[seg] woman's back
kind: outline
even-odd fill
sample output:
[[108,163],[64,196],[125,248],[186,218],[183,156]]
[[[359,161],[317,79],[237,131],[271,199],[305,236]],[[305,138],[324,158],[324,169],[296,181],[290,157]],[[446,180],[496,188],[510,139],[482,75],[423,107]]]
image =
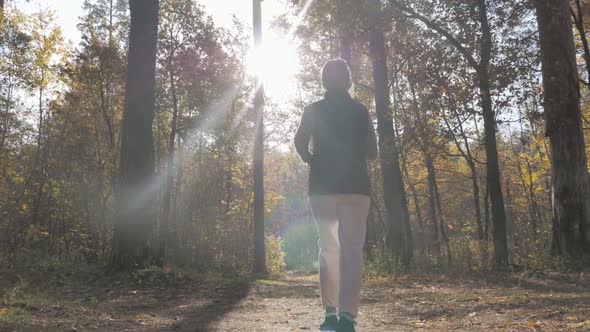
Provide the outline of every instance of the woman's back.
[[313,157],[310,162],[310,172],[309,191],[310,195],[325,194],[339,194],[348,193],[370,195],[369,181],[366,163],[368,148],[370,121],[370,115],[364,106],[347,95],[339,95],[327,94],[325,98],[306,107],[302,125],[311,127],[310,131],[312,140]]
[[368,132],[367,122],[368,113],[362,105],[351,98],[347,97],[328,97],[318,102],[310,105],[314,113],[313,147],[314,155],[319,158],[326,157],[341,159],[344,161],[364,161],[367,149],[366,146],[366,140]]

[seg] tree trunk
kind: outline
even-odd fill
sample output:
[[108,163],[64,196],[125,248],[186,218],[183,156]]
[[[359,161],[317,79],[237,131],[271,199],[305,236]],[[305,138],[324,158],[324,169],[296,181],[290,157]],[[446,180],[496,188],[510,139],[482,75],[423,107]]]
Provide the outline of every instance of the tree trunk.
[[493,227],[493,234],[495,269],[503,270],[507,268],[508,260],[508,254],[506,224],[506,218],[503,195],[502,193],[496,139],[496,130],[495,115],[493,110],[491,101],[488,75],[487,70],[480,72],[480,89],[484,121],[484,127],[485,135],[484,139],[486,148],[487,186],[491,203],[491,212]]
[[[409,267],[413,252],[413,247],[411,231],[409,226],[407,200],[399,163],[399,153],[397,147],[397,140],[393,126],[393,116],[390,103],[390,96],[384,34],[380,25],[374,25],[370,33],[370,53],[373,71],[376,111],[377,116],[380,154],[380,161],[383,184],[384,201],[387,212],[386,216],[388,227],[386,244],[396,258],[402,258],[405,266]],[[372,3],[374,16],[370,17],[374,23],[380,20],[381,9],[378,2]]]
[[159,252],[159,259],[162,263],[170,251],[173,237],[172,234],[173,230],[172,226],[172,215],[170,211],[174,181],[174,170],[175,144],[177,128],[177,121],[179,110],[175,79],[172,67],[170,63],[169,77],[170,81],[170,87],[173,110],[169,140],[168,145],[168,152],[166,178],[163,200],[162,218],[161,218],[159,234],[160,245]]
[[437,213],[436,194],[435,190],[436,180],[432,158],[428,155],[427,155],[424,162],[427,169],[427,175],[429,207],[429,212],[432,225],[433,249],[432,247],[434,253],[439,256],[441,252],[441,238],[438,214]]
[[471,173],[472,187],[474,198],[475,215],[477,228],[477,236],[479,244],[480,254],[482,261],[487,261],[487,243],[484,230],[482,218],[481,205],[480,190],[478,180],[478,176],[477,171],[475,165],[472,161],[469,165]]
[[489,65],[491,56],[492,42],[491,31],[488,20],[486,0],[478,0],[479,18],[481,26],[482,37],[480,48],[480,61],[477,71],[480,94],[484,123],[484,142],[486,149],[487,183],[490,196],[492,218],[494,227],[493,230],[495,269],[503,270],[507,268],[508,262],[508,250],[506,228],[506,218],[504,202],[502,191],[497,149],[495,113],[492,106],[491,92],[489,74]]
[[551,157],[553,200],[553,217],[557,230],[556,238],[558,251],[561,255],[573,257],[590,254],[590,190],[587,167],[586,149],[582,129],[579,84],[572,28],[569,13],[569,4],[567,0],[535,0],[539,30],[544,90],[544,101],[546,132],[551,144]]
[[[104,86],[105,84],[101,78],[100,80],[99,89],[100,99],[100,103],[101,103],[100,107],[103,120],[107,128],[107,134],[110,151],[115,148],[115,136],[113,128],[112,118],[110,116],[108,111],[108,107],[106,97],[105,88]],[[107,85],[108,87],[108,82]]]
[[[449,268],[452,264],[452,253],[449,238],[447,232],[447,227],[442,210],[442,206],[441,201],[440,192],[438,188],[438,184],[434,177],[434,190],[438,217],[439,221],[440,231],[441,237],[445,245],[447,252],[447,261]],[[432,165],[433,172],[434,176],[436,174],[434,166]]]
[[46,148],[44,145],[44,139],[45,131],[43,127],[45,126],[44,115],[43,102],[44,90],[43,83],[45,75],[42,69],[38,98],[38,106],[39,112],[38,123],[37,146],[35,162],[35,171],[37,172],[39,183],[35,197],[31,221],[34,226],[39,222],[41,203],[42,196],[46,181]]
[[155,222],[156,212],[154,208],[156,189],[158,180],[155,176],[152,129],[155,93],[155,75],[159,0],[129,0],[131,19],[129,40],[128,71],[122,129],[122,137],[119,174],[119,180],[117,186],[117,215],[114,228],[112,266],[116,269],[127,269],[146,264],[149,252],[149,237]]
[[[254,109],[256,121],[255,128],[254,157],[253,169],[254,177],[254,196],[253,200],[254,218],[254,264],[253,271],[256,273],[266,273],[265,248],[264,209],[264,128],[263,124],[264,102],[264,92],[261,77],[257,76],[256,89],[254,103]],[[254,37],[256,46],[260,46],[262,39],[262,29],[261,20],[262,16],[261,3],[262,0],[253,0],[254,10]]]
[[408,186],[412,195],[412,198],[414,205],[416,213],[416,219],[418,223],[419,227],[419,231],[417,233],[416,237],[420,243],[420,250],[423,251],[427,246],[425,235],[425,231],[423,218],[417,191],[415,185],[413,184],[405,162],[404,163],[402,158],[402,168],[405,175]]

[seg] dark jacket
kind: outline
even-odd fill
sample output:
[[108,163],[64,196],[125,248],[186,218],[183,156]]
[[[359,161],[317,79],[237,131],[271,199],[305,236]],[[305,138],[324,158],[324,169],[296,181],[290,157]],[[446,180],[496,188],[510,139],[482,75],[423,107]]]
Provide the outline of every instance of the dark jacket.
[[[325,98],[309,105],[304,110],[300,125],[295,136],[295,146],[302,159],[310,165],[309,188],[309,195],[338,194],[355,194],[370,195],[370,184],[366,160],[377,158],[377,143],[371,117],[366,107],[346,94],[326,94]],[[310,139],[312,143],[312,153],[309,150]]]

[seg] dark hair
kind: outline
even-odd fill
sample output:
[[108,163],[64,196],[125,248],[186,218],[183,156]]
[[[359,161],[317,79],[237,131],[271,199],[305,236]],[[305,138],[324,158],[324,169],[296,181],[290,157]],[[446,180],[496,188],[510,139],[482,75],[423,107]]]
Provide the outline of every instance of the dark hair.
[[352,86],[351,73],[348,65],[346,61],[342,59],[334,59],[329,61],[323,66],[322,73],[322,83],[327,92],[348,92]]

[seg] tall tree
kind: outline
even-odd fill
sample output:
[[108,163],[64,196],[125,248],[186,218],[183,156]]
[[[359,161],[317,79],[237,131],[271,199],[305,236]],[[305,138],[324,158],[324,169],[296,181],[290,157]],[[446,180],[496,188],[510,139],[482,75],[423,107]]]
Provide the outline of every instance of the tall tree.
[[484,139],[486,150],[487,185],[490,195],[493,225],[495,269],[506,269],[508,262],[508,246],[506,230],[506,215],[503,194],[501,188],[501,183],[496,136],[496,114],[493,107],[491,90],[490,64],[493,44],[491,26],[490,28],[487,0],[477,0],[472,8],[475,13],[474,20],[479,26],[480,39],[477,46],[477,59],[469,47],[465,46],[463,42],[453,34],[451,29],[446,28],[436,20],[428,17],[418,12],[413,8],[404,4],[398,0],[389,0],[393,7],[408,15],[412,18],[421,22],[427,27],[446,39],[463,57],[468,64],[476,73],[476,82],[479,89],[480,106],[482,110],[485,134]]
[[[254,265],[253,269],[255,273],[266,273],[265,247],[264,212],[264,128],[263,124],[264,104],[264,89],[262,83],[262,77],[257,73],[254,102],[255,122],[254,163],[254,200],[253,204],[254,212]],[[262,26],[261,21],[262,15],[261,0],[253,0],[253,23],[255,47],[260,48],[262,41]]]
[[[164,1],[160,17],[161,29],[160,52],[165,54],[162,65],[169,80],[169,91],[172,107],[172,116],[170,126],[170,133],[168,139],[168,153],[165,184],[162,200],[162,215],[160,219],[159,231],[160,241],[159,255],[161,260],[165,259],[166,253],[170,251],[173,240],[173,214],[171,210],[174,181],[175,147],[180,109],[177,85],[178,77],[178,53],[181,52],[188,42],[191,36],[190,32],[186,30],[186,25],[195,22],[190,22],[194,8],[192,2],[180,1]],[[194,25],[191,29],[198,30]]]
[[581,119],[579,82],[572,28],[569,12],[569,4],[567,0],[537,0],[533,2],[536,7],[542,65],[546,134],[549,138],[551,147],[552,188],[553,192],[553,218],[557,229],[555,241],[560,254],[574,257],[590,253],[590,187],[588,175],[586,152]]
[[372,24],[370,32],[369,48],[372,65],[379,141],[380,153],[380,162],[383,185],[383,192],[388,228],[386,237],[388,246],[396,258],[402,258],[405,266],[409,266],[413,252],[412,233],[410,228],[407,201],[400,168],[396,134],[393,125],[393,115],[391,104],[385,41],[382,24],[382,10],[379,0],[371,0],[368,19]]
[[152,129],[155,93],[155,73],[157,41],[159,0],[129,0],[131,18],[129,40],[128,69],[122,130],[122,137],[119,174],[117,186],[117,214],[113,244],[113,267],[121,269],[145,264],[149,253],[149,238],[156,216],[153,203],[155,188],[154,159]]
[[37,122],[37,147],[35,160],[38,174],[38,183],[36,195],[33,205],[33,209],[32,224],[39,222],[40,216],[41,202],[47,181],[48,161],[51,148],[48,145],[48,137],[50,133],[51,113],[46,110],[47,106],[47,95],[50,88],[58,79],[55,69],[55,58],[60,56],[63,51],[63,38],[60,27],[56,23],[56,14],[52,11],[41,11],[33,15],[31,37],[31,49],[33,56],[31,68],[31,75],[30,84],[36,91],[38,113]]

